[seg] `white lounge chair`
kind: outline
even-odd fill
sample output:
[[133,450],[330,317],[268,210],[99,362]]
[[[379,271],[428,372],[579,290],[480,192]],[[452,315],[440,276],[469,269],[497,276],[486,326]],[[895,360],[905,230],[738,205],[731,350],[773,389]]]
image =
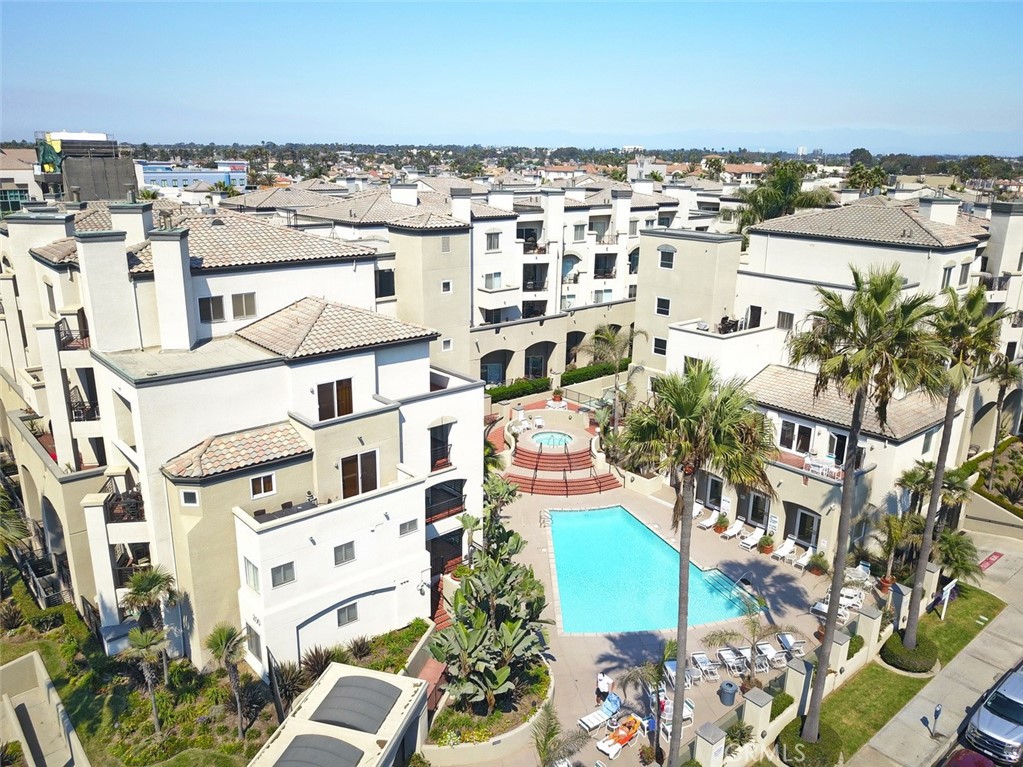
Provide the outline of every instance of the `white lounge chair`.
[[620,710],[622,703],[620,696],[613,692],[610,692],[601,707],[587,715],[579,719],[577,723],[583,729],[588,732],[604,724],[614,715]]
[[645,729],[644,722],[633,714],[622,720],[618,727],[597,743],[597,749],[613,760],[619,756],[624,748],[634,743]]
[[[857,608],[862,607],[864,595],[861,590],[853,588],[842,588],[840,595],[840,607],[845,608]],[[830,590],[825,596],[823,602],[828,605],[830,601]]]
[[808,566],[810,560],[814,553],[814,548],[811,546],[806,549],[803,555],[793,562],[793,565],[796,569],[805,571]]
[[545,424],[544,419],[540,416],[533,416],[533,424],[535,428],[540,429],[545,429]]
[[736,650],[743,659],[746,665],[747,669],[751,668],[760,673],[765,673],[769,671],[769,665],[765,658],[758,654],[754,656],[752,647],[743,647]]
[[[826,618],[828,610],[828,602],[824,600],[820,600],[813,605],[810,610],[811,614],[821,618]],[[841,625],[848,621],[850,616],[848,608],[844,607],[840,604],[838,612],[838,620]]]
[[711,509],[711,514],[706,518],[698,522],[695,526],[701,529],[711,529],[715,524],[719,513]]
[[731,648],[720,648],[718,651],[718,656],[725,668],[734,676],[738,676],[746,672],[748,667],[744,658],[737,652]]
[[719,665],[712,662],[706,654],[702,653],[693,653],[691,657],[695,667],[699,669],[703,677],[709,681],[716,681],[720,680],[720,676],[718,672]]
[[782,543],[780,547],[773,551],[771,555],[772,559],[784,560],[790,556],[795,550],[796,541],[794,537],[790,536]]
[[723,539],[730,539],[739,535],[743,530],[745,523],[743,520],[736,520],[719,536]]
[[[673,708],[672,702],[668,700],[668,704],[661,716],[661,725],[662,733],[670,741],[672,728]],[[686,698],[683,711],[683,722],[693,722],[695,711],[695,705],[692,699]]]
[[786,664],[785,654],[777,650],[767,642],[760,642],[755,645],[758,654],[764,658],[770,667],[777,668],[783,668]]
[[695,502],[693,508],[692,519],[696,520],[698,518],[703,514],[706,509],[701,503]]
[[756,547],[764,536],[766,534],[764,528],[756,527],[751,533],[739,541],[740,548],[749,551]]
[[801,658],[805,656],[805,640],[801,639],[796,639],[789,633],[779,633],[777,637],[779,645],[791,658]]

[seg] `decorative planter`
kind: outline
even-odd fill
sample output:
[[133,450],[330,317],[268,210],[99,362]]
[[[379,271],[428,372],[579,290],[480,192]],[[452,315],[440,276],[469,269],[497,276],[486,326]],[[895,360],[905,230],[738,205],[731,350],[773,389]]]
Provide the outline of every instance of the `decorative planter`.
[[773,545],[768,546],[760,547],[759,550],[761,554],[767,555],[771,555],[775,549]]
[[808,570],[811,574],[816,576],[820,576],[825,574],[825,572],[822,568],[814,566],[809,566]]
[[713,528],[714,532],[719,535],[727,530],[727,526],[715,525]]
[[893,578],[889,579],[882,577],[878,582],[878,589],[880,594],[888,594],[892,586],[897,580]]
[[562,401],[562,395],[560,394],[553,394],[552,396],[552,400],[556,402],[558,402]]

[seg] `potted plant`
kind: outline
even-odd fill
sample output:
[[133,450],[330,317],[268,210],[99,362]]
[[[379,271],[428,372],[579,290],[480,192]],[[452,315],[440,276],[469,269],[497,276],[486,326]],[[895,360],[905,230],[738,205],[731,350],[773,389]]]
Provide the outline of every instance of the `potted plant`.
[[760,553],[767,555],[773,554],[774,548],[774,540],[773,535],[769,534],[763,536],[758,543],[758,549]]
[[719,535],[728,529],[728,517],[726,513],[720,512],[714,524],[713,531]]
[[558,388],[553,389],[553,401],[558,402],[562,401],[563,391],[561,387],[556,387]]
[[819,552],[815,552],[810,558],[808,562],[807,568],[811,574],[819,576],[828,574],[830,567],[826,554]]
[[455,581],[459,581],[468,576],[473,572],[472,567],[467,563],[463,562],[454,568],[450,575]]

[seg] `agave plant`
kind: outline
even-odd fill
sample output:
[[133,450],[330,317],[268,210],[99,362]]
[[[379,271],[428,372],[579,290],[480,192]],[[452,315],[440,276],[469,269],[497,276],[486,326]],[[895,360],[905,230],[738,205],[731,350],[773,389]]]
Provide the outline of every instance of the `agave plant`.
[[24,620],[20,606],[11,598],[0,603],[0,630],[10,631],[19,627],[23,624]]
[[348,653],[356,660],[361,660],[369,656],[373,650],[373,644],[371,639],[366,636],[359,636],[354,638],[348,643],[347,648]]
[[298,663],[290,662],[280,663],[277,669],[277,682],[278,690],[283,701],[285,708],[290,707],[291,703],[308,687],[304,672]]
[[302,656],[300,663],[302,671],[309,685],[313,684],[329,667],[334,662],[345,662],[339,659],[338,648],[332,648],[316,646],[306,651]]

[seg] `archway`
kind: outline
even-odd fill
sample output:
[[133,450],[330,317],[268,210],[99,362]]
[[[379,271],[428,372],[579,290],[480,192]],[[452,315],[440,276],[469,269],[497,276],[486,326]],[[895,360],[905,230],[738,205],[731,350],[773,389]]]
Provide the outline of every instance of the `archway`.
[[508,379],[508,372],[514,352],[507,350],[496,350],[483,356],[480,361],[481,370],[480,377],[487,385],[500,385]]
[[579,331],[570,331],[566,336],[566,350],[565,363],[566,367],[571,364],[578,364],[578,349],[583,342],[586,336],[585,332]]
[[550,359],[555,347],[555,343],[548,341],[543,341],[529,346],[525,351],[525,366],[524,373],[526,378],[534,379],[547,377]]

